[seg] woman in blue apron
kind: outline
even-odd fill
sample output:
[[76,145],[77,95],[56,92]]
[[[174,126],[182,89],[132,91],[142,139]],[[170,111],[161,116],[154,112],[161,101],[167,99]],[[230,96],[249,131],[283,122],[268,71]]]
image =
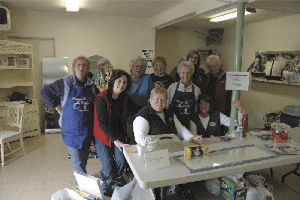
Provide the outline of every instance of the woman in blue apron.
[[93,111],[93,105],[94,99],[97,93],[97,89],[91,80],[87,76],[89,65],[89,60],[85,57],[81,56],[74,59],[73,64],[73,74],[46,86],[40,91],[45,104],[56,109],[60,116],[59,123],[62,129],[62,137],[71,157],[73,171],[77,171],[86,173],[86,167],[89,151],[90,144],[92,139]]
[[194,68],[193,64],[189,61],[182,61],[178,66],[178,73],[180,77],[180,81],[174,83],[169,86],[168,91],[168,100],[167,104],[169,109],[173,110],[179,120],[185,127],[189,129],[190,119],[191,114],[193,114],[196,110],[197,105],[196,104],[198,98],[201,93],[200,89],[194,84],[192,82],[192,77],[194,72]]

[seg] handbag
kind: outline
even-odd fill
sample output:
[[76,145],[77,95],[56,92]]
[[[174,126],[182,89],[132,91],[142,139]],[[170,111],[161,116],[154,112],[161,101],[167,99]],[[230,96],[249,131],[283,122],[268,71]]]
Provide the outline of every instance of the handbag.
[[25,98],[25,94],[18,92],[13,92],[11,96],[8,96],[9,100],[12,101],[25,101],[27,103],[32,104],[32,100],[27,98]]
[[279,56],[275,57],[266,62],[265,71],[266,77],[267,79],[276,80],[282,80],[283,69],[284,69],[290,60],[282,56]]

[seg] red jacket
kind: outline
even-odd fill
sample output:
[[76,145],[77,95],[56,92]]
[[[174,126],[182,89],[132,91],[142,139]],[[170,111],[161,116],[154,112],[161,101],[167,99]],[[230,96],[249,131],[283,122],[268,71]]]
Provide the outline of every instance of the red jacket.
[[[106,145],[111,147],[111,141],[107,136],[102,130],[99,123],[97,114],[96,109],[96,99],[99,98],[104,98],[106,103],[107,109],[109,114],[108,119],[110,124],[111,122],[111,104],[108,99],[107,95],[107,91],[109,90],[106,89],[98,94],[95,99],[94,106],[94,122],[93,129],[94,137]],[[124,130],[126,130],[126,124],[127,106],[127,97],[128,99],[127,95],[124,99],[124,107],[122,119],[123,123]]]

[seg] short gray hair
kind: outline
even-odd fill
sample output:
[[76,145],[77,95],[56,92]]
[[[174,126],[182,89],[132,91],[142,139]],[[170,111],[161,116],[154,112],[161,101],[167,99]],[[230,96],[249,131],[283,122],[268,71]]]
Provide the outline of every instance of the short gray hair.
[[130,64],[129,68],[130,66],[130,74],[132,71],[132,67],[138,63],[141,63],[142,65],[145,69],[146,71],[147,64],[146,59],[140,56],[137,57],[131,60]]
[[218,64],[222,66],[222,63],[220,57],[216,55],[211,55],[207,57],[206,61],[206,65],[209,65],[212,61],[216,61],[217,63]]
[[178,72],[178,74],[180,74],[182,66],[183,67],[188,67],[191,73],[194,74],[194,65],[189,61],[184,61],[180,62],[180,63],[177,68]]

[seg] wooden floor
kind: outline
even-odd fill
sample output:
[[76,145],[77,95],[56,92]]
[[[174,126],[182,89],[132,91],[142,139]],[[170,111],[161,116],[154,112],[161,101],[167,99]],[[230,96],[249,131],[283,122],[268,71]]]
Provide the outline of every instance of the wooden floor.
[[[16,159],[14,155],[7,158],[8,162],[4,168],[0,168],[0,200],[48,200],[53,193],[64,188],[74,188],[74,179],[72,174],[71,161],[67,158],[68,153],[62,141],[60,134],[48,134],[26,139],[25,138],[26,154],[22,155],[21,150],[18,154]],[[269,184],[273,185],[273,193],[276,200],[296,200],[300,199],[300,177],[293,175],[288,176],[286,179],[285,184],[281,183],[281,176],[288,171],[294,169],[296,165],[290,165],[288,166],[278,167],[273,169],[274,173],[273,177],[270,176],[269,169],[257,171],[256,174],[260,174],[264,176]],[[203,184],[200,184],[195,193],[196,199],[210,200],[221,199],[206,192]],[[101,166],[99,159],[89,159],[87,169],[88,173],[97,177]]]

